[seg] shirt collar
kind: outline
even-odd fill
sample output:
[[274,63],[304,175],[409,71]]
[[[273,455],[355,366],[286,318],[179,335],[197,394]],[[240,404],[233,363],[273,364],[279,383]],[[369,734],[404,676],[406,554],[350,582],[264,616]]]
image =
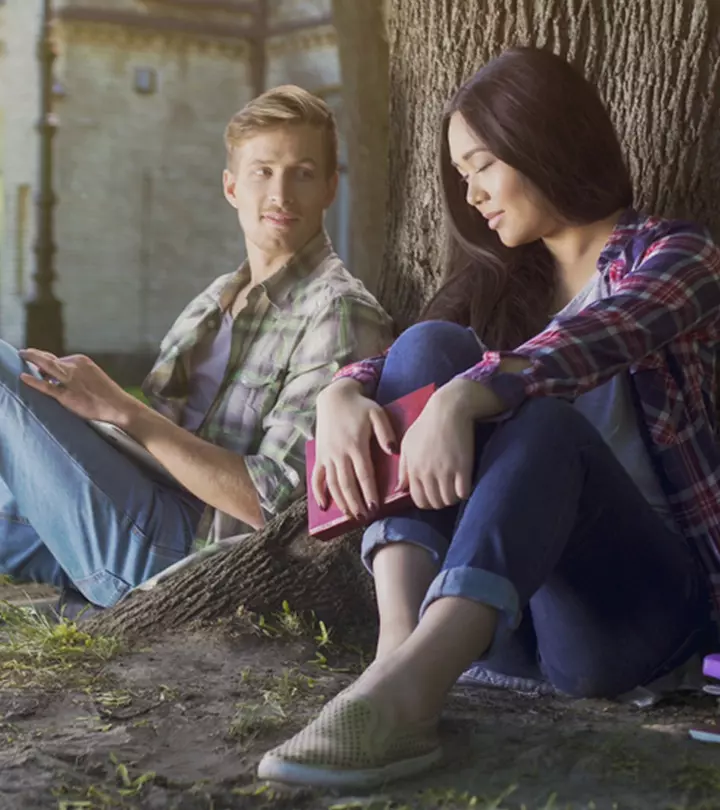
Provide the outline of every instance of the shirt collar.
[[[324,228],[313,237],[270,277],[257,286],[265,292],[273,306],[280,307],[291,292],[297,281],[313,272],[332,252],[332,244]],[[250,267],[247,258],[217,294],[216,303],[223,311],[229,308],[240,290],[250,281]]]
[[642,217],[634,208],[627,208],[622,211],[601,253],[599,261],[600,266],[607,266],[618,258],[628,241],[634,234]]

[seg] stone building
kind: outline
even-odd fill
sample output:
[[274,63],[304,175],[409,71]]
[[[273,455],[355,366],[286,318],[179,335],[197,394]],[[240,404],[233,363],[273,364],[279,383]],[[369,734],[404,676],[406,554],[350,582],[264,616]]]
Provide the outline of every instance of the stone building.
[[[325,97],[341,118],[339,62],[328,0],[54,0],[57,57],[53,105],[60,123],[55,141],[56,239],[57,294],[64,306],[66,347],[94,355],[116,372],[145,365],[180,308],[215,276],[235,268],[244,254],[235,214],[222,197],[220,179],[224,161],[222,130],[234,111],[265,88],[291,81]],[[24,302],[31,290],[34,263],[35,213],[33,200],[38,178],[39,73],[36,55],[42,0],[0,0],[0,337],[20,346],[24,340]],[[326,222],[341,255],[346,251],[349,213],[347,183],[342,181],[339,197]]]

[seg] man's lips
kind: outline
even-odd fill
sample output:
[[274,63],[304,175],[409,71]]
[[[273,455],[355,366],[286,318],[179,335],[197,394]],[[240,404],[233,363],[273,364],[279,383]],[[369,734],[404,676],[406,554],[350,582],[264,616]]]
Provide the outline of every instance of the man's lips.
[[287,213],[273,212],[268,212],[263,215],[263,218],[274,224],[281,225],[287,225],[299,220],[299,218],[295,215]]

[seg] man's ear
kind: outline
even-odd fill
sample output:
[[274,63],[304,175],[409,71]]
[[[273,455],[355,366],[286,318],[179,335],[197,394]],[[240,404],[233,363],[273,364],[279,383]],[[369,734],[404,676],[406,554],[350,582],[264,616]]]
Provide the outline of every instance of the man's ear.
[[326,209],[330,207],[336,198],[339,181],[339,172],[335,171],[328,182],[328,192],[325,207]]
[[235,196],[237,179],[234,174],[227,169],[224,169],[222,178],[224,195],[226,199],[231,205],[232,207],[237,208],[237,202]]

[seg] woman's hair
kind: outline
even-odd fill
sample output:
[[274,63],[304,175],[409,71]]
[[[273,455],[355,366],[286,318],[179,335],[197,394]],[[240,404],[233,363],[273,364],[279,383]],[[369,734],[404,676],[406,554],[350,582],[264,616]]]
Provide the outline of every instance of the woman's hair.
[[544,49],[512,48],[486,65],[459,89],[444,110],[440,148],[440,172],[449,241],[443,284],[428,304],[421,318],[448,320],[473,327],[489,348],[512,349],[547,326],[555,290],[555,263],[542,241],[513,248],[505,247],[478,211],[466,202],[466,186],[452,164],[447,140],[450,117],[458,111],[495,157],[517,170],[537,188],[561,218],[571,223],[586,224],[600,220],[632,204],[632,185],[615,131],[595,88],[563,59]]

